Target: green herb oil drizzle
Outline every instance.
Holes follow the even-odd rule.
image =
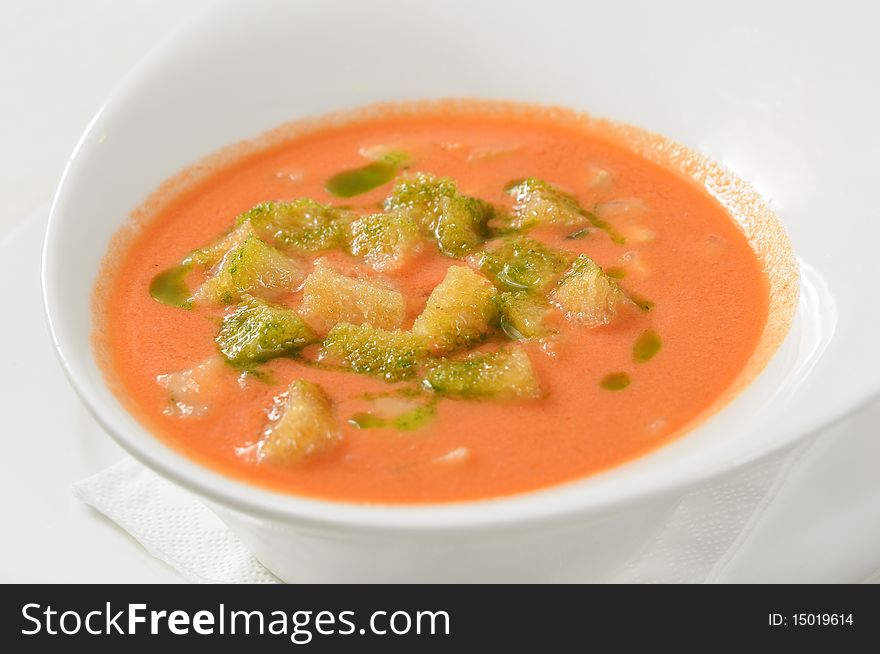
[[[626,243],[626,238],[616,231],[610,223],[598,217],[595,213],[588,211],[584,211],[583,214],[593,226],[606,232],[613,242],[619,245],[622,245]]]
[[[405,165],[409,158],[406,154],[397,152],[389,152],[379,159],[361,167],[340,172],[330,178],[325,185],[325,190],[333,196],[346,198],[359,195],[390,182],[396,175],[399,168]]]
[[[631,300],[638,306],[641,311],[645,312],[649,312],[654,309],[655,305],[653,301],[646,298],[641,297],[632,293],[628,293]]]
[[[660,337],[654,330],[647,330],[639,336],[633,347],[633,357],[635,362],[639,363],[643,363],[648,361],[652,358],[660,351],[662,344]]]
[[[150,295],[156,300],[167,305],[187,309],[192,308],[191,292],[186,283],[186,279],[191,269],[191,265],[181,264],[169,268],[159,273],[151,280],[149,288]]]
[[[347,421],[353,426],[360,429],[368,429],[389,427],[401,431],[411,431],[422,428],[435,416],[436,411],[434,403],[420,406],[392,418],[382,418],[369,413],[357,413]]]
[[[630,384],[630,378],[628,374],[623,372],[607,374],[600,382],[600,386],[604,389],[611,391],[619,391],[627,388]]]

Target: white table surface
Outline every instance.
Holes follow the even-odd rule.
[[[106,0],[5,0],[0,5],[0,290],[5,303],[0,335],[6,348],[0,392],[4,445],[0,463],[0,507],[4,536],[0,541],[0,582],[180,582],[180,576],[153,558],[119,528],[72,498],[70,483],[99,471],[124,455],[80,406],[55,360],[44,323],[39,286],[39,255],[47,207],[61,171],[79,136],[117,79],[185,16],[209,3],[205,0],[129,0],[123,3]],[[875,403],[842,425],[825,432],[791,470],[774,502],[736,555],[722,581],[880,581],[880,403]]]

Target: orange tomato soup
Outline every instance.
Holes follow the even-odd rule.
[[[569,481],[624,463],[682,434],[723,398],[755,351],[768,318],[768,277],[743,232],[721,205],[696,183],[635,153],[597,128],[553,112],[437,106],[411,111],[380,111],[316,124],[218,167],[184,190],[163,198],[162,206],[107,255],[104,289],[97,297],[98,340],[108,375],[123,402],[159,438],[191,457],[229,476],[278,491],[333,500],[375,503],[414,503],[460,501],[519,493]],[[394,185],[393,179],[352,197],[335,197],[326,190],[328,180],[342,171],[358,169],[387,149],[407,153],[400,174],[423,172],[456,180],[460,193],[490,202],[499,217],[515,211],[508,189],[512,180],[537,177],[574,199],[594,219],[581,225],[543,223],[528,232],[528,237],[575,255],[584,253],[615,278],[630,299],[606,325],[583,326],[552,305],[545,315],[549,336],[517,340],[496,328],[471,349],[483,352],[514,345],[526,352],[541,389],[538,396],[518,399],[435,399],[428,419],[415,429],[352,422],[352,417],[376,414],[378,398],[402,388],[420,389],[419,379],[393,383],[332,365],[315,365],[321,343],[309,345],[297,356],[274,357],[248,373],[224,362],[205,383],[198,410],[186,415],[169,409],[169,391],[157,378],[218,358],[217,327],[235,306],[200,301],[185,309],[156,301],[149,292],[154,276],[227,233],[238,215],[261,202],[310,198],[360,214],[378,212]],[[333,446],[286,466],[256,459],[253,454],[276,398],[297,378],[315,382],[327,392],[339,433]],[[319,256],[343,274],[360,275],[400,290],[407,302],[402,330],[408,330],[451,265],[474,267],[473,259],[445,257],[427,234],[422,250],[399,269],[377,272],[343,249],[293,255],[310,271]],[[300,286],[294,286],[272,301],[295,310],[302,300]],[[635,345],[647,330],[660,338],[646,358]],[[210,271],[193,271],[186,280],[195,289]],[[453,360],[467,355],[465,350],[446,354]]]

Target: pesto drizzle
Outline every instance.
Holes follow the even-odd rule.
[[[623,371],[606,375],[600,382],[600,385],[603,389],[611,391],[618,391],[623,390],[629,386],[631,381],[629,375]]]
[[[349,424],[360,429],[368,429],[389,427],[402,431],[412,431],[424,427],[436,414],[435,404],[431,403],[426,405],[420,406],[392,418],[382,418],[366,412],[357,413],[348,420]]]
[[[358,168],[343,171],[329,178],[325,185],[325,190],[333,196],[347,198],[359,195],[390,182],[396,175],[398,171],[408,160],[408,155],[398,152],[390,152],[378,159]]]
[[[159,273],[151,280],[149,288],[150,295],[157,301],[170,306],[187,309],[192,309],[191,293],[186,283],[186,279],[191,269],[191,264],[180,264],[171,267]]]
[[[631,300],[638,306],[641,311],[645,312],[649,312],[654,309],[655,303],[651,300],[634,294],[630,292],[628,294]]]
[[[595,228],[605,231],[614,243],[621,245],[626,243],[625,237],[615,230],[611,224],[604,220],[594,213],[589,211],[584,211],[583,214]]]
[[[636,341],[633,347],[633,357],[635,362],[640,363],[645,363],[655,356],[662,346],[661,340],[656,331],[649,329],[642,333]]]

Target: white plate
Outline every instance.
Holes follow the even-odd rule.
[[[316,528],[370,530],[489,528],[604,514],[628,505],[645,507],[662,496],[770,453],[839,418],[880,391],[880,371],[871,347],[880,322],[880,308],[870,301],[880,277],[872,249],[880,230],[873,219],[872,184],[879,139],[872,127],[879,106],[874,67],[880,53],[872,34],[874,8],[860,5],[793,8],[783,3],[740,2],[734,11],[691,3],[409,3],[367,2],[225,4],[182,29],[126,78],[96,118],[71,163],[56,198],[46,249],[44,281],[56,342],[78,390],[107,429],[140,458],[164,474],[229,507]],[[755,185],[783,219],[805,268],[803,301],[792,333],[764,375],[727,409],[685,439],[615,471],[559,488],[513,499],[415,511],[330,504],[272,494],[226,480],[187,461],[148,436],[117,404],[105,387],[88,349],[89,315],[83,308],[107,240],[123,218],[162,180],[214,150],[296,118],[374,101],[463,96],[517,99],[572,106],[658,131],[720,160]]]

